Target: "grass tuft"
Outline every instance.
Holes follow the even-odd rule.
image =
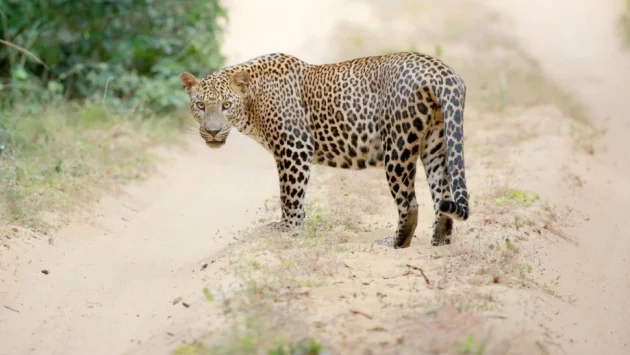
[[[523,206],[529,206],[540,199],[540,196],[536,193],[523,191],[518,189],[510,189],[512,188],[501,191],[500,196],[496,196],[494,200],[496,204],[502,206],[508,203],[514,203]]]
[[[465,342],[461,342],[457,341],[456,343],[459,349],[459,354],[467,354],[482,355],[484,354],[485,344],[482,342],[478,345],[473,334],[469,334],[467,337]]]

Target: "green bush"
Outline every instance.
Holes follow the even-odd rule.
[[[31,96],[39,88],[50,94],[58,94],[70,99],[101,99],[107,85],[107,98],[119,107],[148,109],[154,112],[169,110],[184,103],[186,98],[180,87],[178,76],[181,71],[204,73],[220,67],[224,59],[219,51],[220,22],[226,15],[218,0],[88,0],[84,1],[64,0],[0,0],[0,38],[22,48],[41,59],[47,66],[39,64],[32,56],[5,43],[0,45],[0,95],[4,100],[0,103],[6,107]]]

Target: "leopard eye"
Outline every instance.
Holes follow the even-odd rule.
[[[222,109],[225,110],[229,109],[232,105],[232,103],[227,101],[222,104]]]
[[[195,104],[196,108],[198,108],[200,110],[204,110],[205,108],[205,104],[202,102],[198,102]]]

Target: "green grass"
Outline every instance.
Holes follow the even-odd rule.
[[[540,195],[534,192],[514,188],[500,187],[489,193],[478,196],[479,200],[486,200],[494,202],[498,206],[505,206],[509,205],[527,207],[532,205],[536,202],[541,201]],[[511,225],[517,227],[527,225],[531,225],[533,222],[529,220],[521,221],[516,216],[514,221],[505,221],[505,227]]]
[[[139,118],[130,114],[114,114],[100,104],[71,104],[61,100],[52,100],[44,104],[18,105],[0,112],[0,224],[16,224],[38,231],[44,231],[55,226],[55,215],[68,211],[80,204],[94,199],[104,190],[120,183],[129,182],[143,177],[153,165],[154,161],[149,149],[158,142],[178,143],[180,120],[164,117],[149,117]]]
[[[237,339],[228,346],[209,348],[197,342],[182,345],[174,351],[174,355],[200,355],[223,354],[254,354],[283,355],[318,355],[329,354],[322,345],[315,341],[309,339],[296,343],[288,343],[281,339],[276,341],[276,345],[268,347],[265,351],[261,351],[267,347],[260,345],[260,339],[255,336],[248,336]]]
[[[459,354],[468,354],[483,355],[485,348],[485,344],[482,342],[481,344],[477,344],[474,338],[474,334],[469,334],[465,342],[456,342],[459,348]]]
[[[304,235],[307,240],[315,240],[319,234],[323,232],[327,232],[331,231],[334,226],[332,223],[333,217],[325,213],[325,211],[318,207],[314,207],[308,206],[307,211],[307,215],[304,222]]]
[[[242,354],[313,355],[325,354],[324,346],[310,337],[302,337],[295,339],[293,332],[300,328],[287,328],[285,323],[288,319],[286,314],[276,308],[276,302],[283,302],[287,300],[283,294],[288,288],[267,282],[258,281],[250,281],[243,290],[234,294],[229,297],[229,302],[222,300],[216,304],[220,307],[224,307],[224,312],[227,316],[226,321],[229,325],[200,339],[183,344],[173,350],[173,354],[178,355]],[[209,294],[208,290],[204,289],[204,294]],[[213,297],[209,302],[215,302]]]
[[[174,355],[195,355],[204,354],[205,352],[205,348],[202,344],[195,342],[194,342],[190,344],[184,344],[179,347],[174,351]]]
[[[506,189],[504,192],[495,198],[495,203],[501,206],[511,202],[520,205],[524,206],[528,206],[532,204],[536,201],[540,200],[540,196],[536,193],[524,191],[517,189]]]

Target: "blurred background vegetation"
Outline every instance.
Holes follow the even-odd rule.
[[[620,19],[620,23],[621,27],[622,35],[625,41],[625,45],[630,48],[630,0],[626,0],[625,3],[625,9]]]
[[[108,183],[139,177],[151,162],[146,148],[158,141],[174,141],[182,115],[175,114],[177,108],[186,105],[187,99],[179,84],[179,74],[183,71],[203,74],[222,66],[224,59],[220,52],[221,24],[227,17],[218,0],[90,0],[84,1],[62,0],[0,0],[0,224],[17,223],[36,229],[52,226],[41,213],[71,206],[74,201],[97,192]]]

